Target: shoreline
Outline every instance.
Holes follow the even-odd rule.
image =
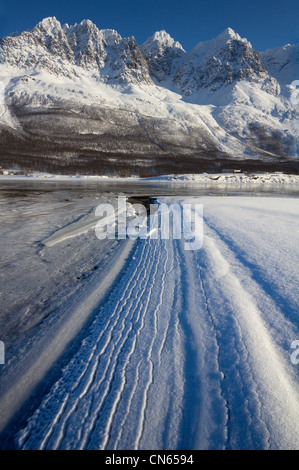
[[[181,185],[190,184],[202,187],[210,186],[214,187],[231,186],[263,186],[267,185],[284,186],[291,186],[299,189],[299,175],[291,174],[286,174],[278,172],[264,173],[215,173],[185,174],[175,175],[173,174],[153,177],[141,178],[136,176],[124,177],[113,177],[94,175],[60,175],[36,172],[29,175],[10,174],[0,175],[0,181],[38,181],[67,182],[83,182],[124,183],[129,182],[133,183],[156,184],[170,184]]]

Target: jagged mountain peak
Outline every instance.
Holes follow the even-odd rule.
[[[62,27],[60,22],[53,16],[42,20],[32,30],[23,32],[17,36],[2,38],[0,44],[1,63],[7,65],[16,66],[24,70],[33,69],[37,72],[43,70],[49,73],[63,77],[73,78],[86,74],[97,80],[113,83],[152,83],[149,73],[147,63],[141,53],[134,37],[123,39],[114,29],[106,29],[100,30],[91,20],[84,20],[80,23],[72,26],[66,24]]]
[[[104,43],[107,45],[116,44],[120,42],[122,38],[116,30],[112,29],[104,29],[100,30],[92,21],[88,20],[83,20],[81,23],[70,26],[68,25],[64,25],[63,29],[69,39],[69,42],[77,46],[85,48],[87,43],[93,42],[95,48],[101,48],[102,44],[100,43]]]
[[[271,75],[277,79],[281,83],[287,85],[291,84],[294,80],[298,79],[299,73],[299,44],[287,44],[287,45],[273,49],[269,49],[265,51],[260,53],[262,61]]]
[[[213,91],[233,83],[240,80],[252,80],[261,82],[269,78],[266,72],[266,67],[262,64],[260,54],[252,48],[251,44],[246,38],[242,38],[232,28],[228,28],[214,39],[198,43],[190,53],[185,56],[184,60],[174,76],[174,83],[183,94],[190,95],[202,88],[208,88]],[[271,81],[270,88],[275,93],[277,88],[275,83]]]
[[[66,33],[66,34],[75,32],[78,33],[78,32],[87,34],[94,33],[99,33],[99,29],[98,28],[92,21],[88,20],[84,20],[79,23],[76,23],[73,25],[64,24],[63,28]]]
[[[165,30],[159,30],[161,31],[156,31],[152,36],[147,39],[143,45],[142,48],[149,47],[155,45],[158,47],[158,45],[166,47],[178,48],[184,51],[183,47],[182,46],[179,42],[174,40]]]
[[[103,29],[99,31],[105,41],[107,42],[107,44],[119,42],[121,39],[122,41],[122,37],[116,30],[112,29]],[[131,38],[134,40],[135,40],[135,38]]]
[[[179,42],[174,40],[164,29],[156,32],[150,37],[147,40],[141,47],[141,51],[148,64],[150,73],[153,78],[160,82],[166,80],[175,73],[181,62],[183,57],[186,53],[185,51]]]
[[[91,29],[93,28],[97,28],[98,29],[97,27],[91,20],[87,19],[83,19],[80,23],[81,26],[85,26]]]
[[[55,18],[57,17],[47,17],[38,23],[32,31],[34,31],[39,30],[43,32],[51,35],[62,29],[61,23]]]
[[[218,35],[218,38],[224,40],[224,41],[235,40],[242,40],[241,36],[232,29],[233,28],[227,27],[222,33]]]
[[[195,46],[191,52],[191,54],[197,55],[202,57],[202,61],[203,59],[208,56],[210,57],[215,56],[223,49],[230,47],[234,41],[241,44],[239,45],[243,45],[250,50],[252,47],[251,43],[245,38],[243,38],[231,28],[229,27],[220,34],[215,38],[205,41],[200,42]]]

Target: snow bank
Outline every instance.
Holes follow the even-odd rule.
[[[280,173],[228,173],[211,174],[203,173],[201,174],[169,175],[147,179],[153,181],[187,183],[198,183],[202,185],[212,184],[213,185],[228,185],[263,184],[271,184],[280,185],[284,184],[299,185],[299,175],[292,175]]]

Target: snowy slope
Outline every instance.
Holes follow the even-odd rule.
[[[281,162],[298,158],[299,125],[297,108],[291,101],[292,88],[286,82],[294,76],[298,61],[298,46],[289,46],[260,54],[252,48],[251,44],[229,28],[215,39],[200,43],[189,53],[164,31],[157,32],[139,48],[134,38],[122,38],[115,30],[100,30],[89,19],[73,26],[62,25],[54,18],[46,18],[30,31],[2,39],[0,45],[1,58],[0,77],[5,86],[5,105],[0,113],[0,129],[2,142],[1,161],[7,167],[11,161],[39,170],[77,167],[77,171],[114,172],[132,172],[142,167],[147,174],[206,170],[217,164],[225,167],[228,161],[243,160],[270,162]]]
[[[299,74],[299,45],[291,45],[289,44],[279,48],[271,49],[261,53],[261,57],[262,61],[265,65],[270,74],[274,77],[281,83],[286,85],[290,85],[294,80],[298,80]]]

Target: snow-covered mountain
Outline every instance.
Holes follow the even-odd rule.
[[[157,32],[146,41],[141,47],[142,53],[148,63],[149,69],[151,76],[159,82],[169,79],[177,70],[182,61],[182,60],[186,53],[181,44],[173,39],[167,32],[163,30],[158,32]]]
[[[288,44],[282,47],[269,50],[261,53],[261,58],[267,69],[270,74],[278,80],[281,84],[288,85],[293,81],[299,78],[299,44],[293,45]]]
[[[70,26],[66,24],[62,26],[56,18],[46,18],[38,24],[32,31],[24,32],[18,36],[3,38],[1,42],[1,51],[2,63],[22,69],[44,70],[56,75],[72,78],[79,76],[81,70],[88,71],[94,79],[100,78],[104,81],[139,83],[151,83],[147,64],[141,53],[134,37],[124,39],[114,30],[100,30],[89,20],[84,20],[78,25]]]
[[[134,37],[123,38],[114,30],[100,30],[89,19],[73,26],[63,25],[55,18],[45,18],[32,30],[0,39],[0,78],[5,88],[5,98],[0,106],[1,160],[3,166],[17,165],[58,171],[135,172],[154,173],[199,171],[219,166],[249,166],[272,165],[284,162],[298,163],[299,125],[298,108],[290,98],[294,89],[290,84],[298,78],[299,45],[288,46],[260,53],[254,50],[251,44],[229,28],[214,39],[200,43],[189,53],[165,31],[157,32],[139,47]]]
[[[230,85],[237,81],[247,80],[253,82],[258,82],[262,83],[269,77],[265,67],[261,61],[260,54],[253,49],[250,43],[247,39],[243,39],[230,28],[228,28],[218,37],[209,41],[199,43],[186,57],[174,76],[174,82],[180,91],[186,95],[190,95],[199,90],[208,88],[214,91],[226,85]]]

